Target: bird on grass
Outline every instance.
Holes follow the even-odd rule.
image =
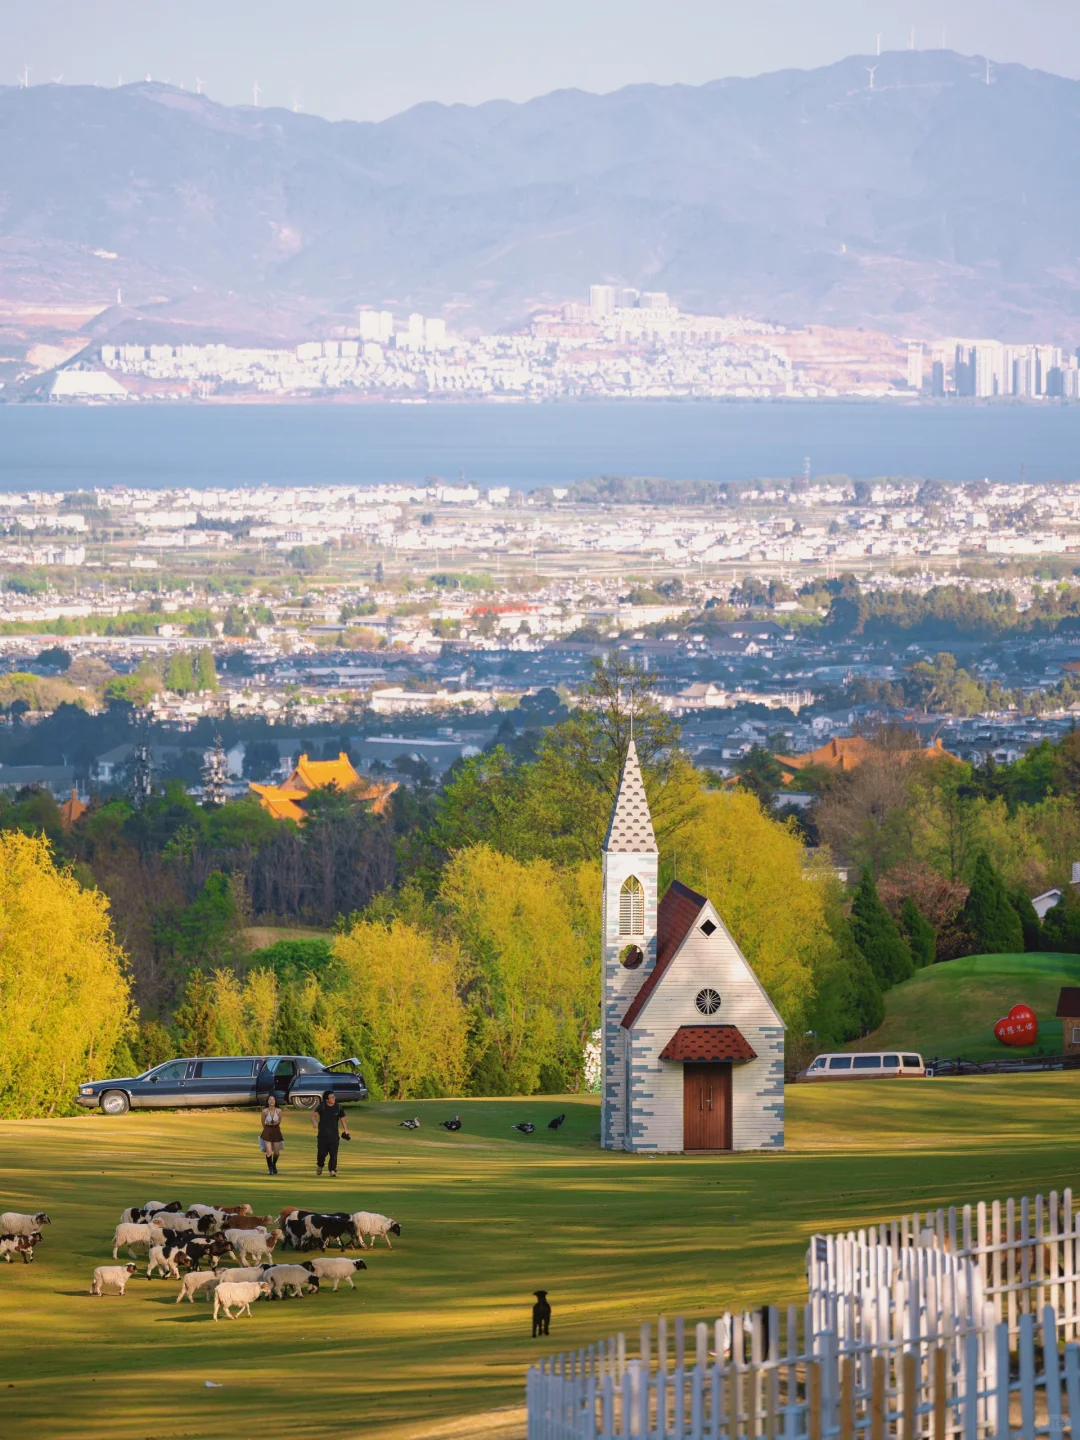
[[[525,1123],[516,1124],[511,1127],[526,1135],[534,1133],[535,1125],[531,1122],[523,1122]]]
[[[548,1124],[549,1130],[558,1130],[564,1122],[566,1117],[565,1112],[553,1118]]]
[[[459,1131],[462,1127],[462,1123],[459,1116],[455,1115],[453,1119],[440,1122],[441,1126],[448,1131]]]
[[[420,1120],[418,1116],[412,1119],[406,1119],[399,1123],[399,1128],[406,1128],[413,1130],[420,1128]]]

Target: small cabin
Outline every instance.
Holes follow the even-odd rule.
[[[1062,1023],[1063,1054],[1080,1054],[1080,987],[1061,987],[1058,1004],[1055,1014],[1056,1018],[1060,1018]]]

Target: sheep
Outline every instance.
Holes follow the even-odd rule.
[[[191,1271],[183,1277],[176,1303],[178,1304],[187,1298],[193,1305],[197,1294],[202,1294],[209,1300],[212,1293],[218,1285],[220,1277],[213,1272],[205,1272]]]
[[[323,1252],[331,1240],[336,1240],[341,1250],[346,1249],[346,1242],[350,1245],[357,1243],[352,1218],[345,1216],[314,1214],[306,1217],[306,1225],[307,1235],[320,1242]]]
[[[253,1212],[251,1205],[245,1203],[239,1205],[189,1206],[188,1215],[194,1212],[203,1213],[211,1212],[218,1215],[251,1216]]]
[[[43,1211],[32,1215],[15,1212],[5,1212],[0,1215],[0,1234],[7,1236],[24,1235],[37,1236],[44,1225],[52,1224],[49,1216]]]
[[[269,1230],[274,1224],[273,1218],[268,1216],[224,1216],[223,1219],[228,1222],[225,1229],[248,1230]]]
[[[283,1237],[281,1231],[276,1229],[268,1234],[265,1230],[246,1230],[229,1228],[224,1233],[224,1237],[238,1260],[256,1259],[264,1255],[269,1259],[275,1246]]]
[[[270,1267],[262,1265],[251,1267],[235,1267],[218,1269],[215,1273],[217,1279],[229,1282],[250,1282],[263,1280],[264,1272]]]
[[[336,1294],[339,1283],[344,1279],[351,1288],[356,1289],[352,1278],[354,1271],[367,1268],[366,1263],[363,1259],[354,1259],[346,1257],[324,1257],[320,1256],[307,1263],[305,1267],[321,1280],[333,1280],[333,1290]]]
[[[34,1245],[37,1234],[32,1235],[0,1236],[0,1253],[8,1264],[12,1263],[13,1252],[21,1254],[24,1264],[32,1262],[34,1253]]]
[[[154,1224],[121,1224],[115,1227],[113,1245],[113,1258],[116,1259],[119,1247],[123,1246],[128,1249],[129,1254],[133,1254],[135,1247],[144,1247],[148,1250],[153,1246],[163,1245],[166,1241],[165,1231]]]
[[[149,1222],[174,1234],[194,1234],[205,1236],[212,1234],[214,1230],[214,1221],[211,1216],[195,1217],[190,1217],[180,1214],[171,1214],[166,1221],[158,1212],[154,1212],[159,1217]]]
[[[208,1239],[188,1235],[169,1238],[167,1231],[167,1248],[171,1247],[174,1251],[174,1259],[179,1264],[183,1264],[193,1271],[199,1271],[204,1260],[210,1260],[212,1270],[215,1262],[234,1252],[228,1240],[221,1235]]]
[[[388,1217],[372,1212],[356,1212],[350,1217],[360,1248],[365,1248],[365,1236],[370,1237],[370,1248],[374,1248],[376,1236],[384,1238],[389,1248],[393,1249],[389,1237],[391,1233],[400,1237],[401,1231],[400,1224]]]
[[[129,1206],[122,1212],[121,1223],[144,1223],[151,1215],[163,1212],[174,1214],[180,1213],[183,1209],[182,1201],[167,1202],[151,1201],[142,1206]]]
[[[90,1290],[91,1295],[102,1296],[106,1285],[115,1286],[121,1296],[125,1293],[126,1283],[137,1268],[135,1262],[129,1262],[125,1264],[110,1266],[99,1266],[94,1270],[92,1284]]]
[[[263,1277],[271,1286],[272,1298],[286,1298],[289,1289],[296,1298],[300,1298],[305,1289],[318,1291],[319,1281],[308,1266],[296,1264],[281,1264],[266,1268]]]
[[[152,1278],[152,1272],[156,1269],[161,1271],[162,1275],[175,1279],[181,1278],[177,1263],[177,1259],[187,1258],[175,1243],[164,1243],[164,1244],[151,1246],[148,1253],[148,1262],[146,1272],[146,1279]]]
[[[214,1289],[214,1301],[213,1320],[218,1321],[220,1308],[229,1319],[238,1317],[232,1313],[231,1307],[239,1307],[239,1313],[246,1313],[250,1316],[250,1303],[271,1294],[271,1286],[265,1281],[259,1282],[219,1282]]]

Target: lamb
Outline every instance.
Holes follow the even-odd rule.
[[[164,1230],[154,1224],[127,1224],[121,1223],[114,1230],[113,1256],[116,1260],[119,1247],[123,1246],[128,1249],[129,1254],[133,1254],[136,1247],[144,1247],[148,1250],[153,1246],[166,1244],[166,1238]]]
[[[239,1307],[239,1313],[246,1313],[250,1316],[250,1304],[263,1297],[270,1297],[271,1285],[265,1281],[255,1282],[227,1282],[221,1281],[215,1286],[213,1320],[218,1321],[220,1308],[229,1319],[238,1318],[232,1312],[232,1307]]]
[[[44,1225],[52,1224],[49,1217],[44,1211],[32,1215],[15,1212],[5,1212],[0,1215],[0,1235],[10,1236],[23,1235],[37,1236]]]
[[[262,1281],[265,1270],[270,1267],[263,1265],[258,1266],[224,1268],[216,1270],[216,1279],[230,1282],[245,1282]]]
[[[365,1236],[370,1237],[370,1248],[374,1248],[375,1240],[378,1236],[384,1238],[389,1248],[393,1248],[388,1235],[393,1234],[400,1237],[401,1231],[400,1224],[388,1217],[372,1212],[361,1211],[353,1214],[350,1218],[360,1248],[365,1248]]]
[[[134,1262],[129,1262],[125,1264],[110,1266],[99,1266],[94,1270],[92,1284],[90,1290],[91,1295],[102,1296],[106,1285],[116,1287],[120,1296],[124,1295],[127,1281],[137,1268]]]
[[[276,1245],[283,1237],[281,1231],[276,1229],[268,1234],[265,1230],[246,1230],[229,1228],[224,1233],[224,1237],[238,1260],[252,1260],[265,1255],[269,1260]]]
[[[344,1280],[355,1290],[352,1276],[355,1271],[368,1268],[364,1259],[354,1259],[346,1257],[324,1257],[320,1256],[307,1263],[304,1268],[308,1269],[320,1280],[333,1280],[333,1290],[336,1294],[340,1282]]]
[[[270,1284],[273,1298],[285,1298],[290,1288],[295,1298],[300,1298],[305,1289],[318,1291],[320,1281],[312,1272],[309,1266],[297,1264],[281,1264],[268,1267],[264,1272],[263,1278]]]
[[[38,1235],[34,1235],[0,1236],[0,1252],[8,1264],[12,1263],[13,1252],[21,1254],[24,1264],[32,1262],[34,1253],[34,1242]]]
[[[219,1282],[219,1276],[212,1272],[204,1272],[192,1271],[183,1277],[176,1303],[178,1304],[187,1298],[193,1305],[197,1294],[202,1294],[209,1300],[211,1294],[216,1288]]]

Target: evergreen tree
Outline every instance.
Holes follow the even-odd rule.
[[[867,868],[863,874],[852,904],[851,924],[855,942],[865,958],[882,991],[912,976],[914,969],[911,952],[899,929],[880,899],[871,873]]]
[[[994,868],[986,853],[982,852],[977,858],[971,888],[961,916],[964,923],[971,935],[975,954],[1023,953],[1024,939],[1020,918],[1010,903],[1002,877]]]
[[[167,688],[174,693],[182,695],[191,693],[195,688],[195,679],[190,655],[183,650],[174,654],[169,660],[166,670],[165,680]]]
[[[290,986],[282,989],[277,1016],[271,1035],[271,1041],[274,1052],[280,1054],[313,1055],[316,1044],[314,1033],[310,1022]]]
[[[933,926],[921,913],[911,897],[907,895],[903,902],[901,912],[901,926],[907,940],[915,969],[920,969],[935,963],[936,955],[936,933]]]
[[[1073,886],[1068,886],[1060,901],[1047,912],[1041,928],[1041,948],[1046,951],[1071,954],[1080,953],[1080,901]]]
[[[1008,898],[1021,923],[1025,953],[1041,950],[1043,938],[1042,925],[1027,893],[1023,888],[1017,887],[1009,891]]]
[[[816,992],[807,1015],[808,1028],[817,1036],[817,1048],[833,1048],[865,1035],[878,1028],[884,1020],[884,1002],[881,988],[868,962],[856,943],[851,924],[838,908],[833,907],[827,917],[827,925],[835,944],[832,962],[824,966],[819,974]]]
[[[203,646],[197,653],[194,672],[195,688],[200,691],[216,692],[218,688],[218,682],[215,664],[212,651],[208,646]]]

